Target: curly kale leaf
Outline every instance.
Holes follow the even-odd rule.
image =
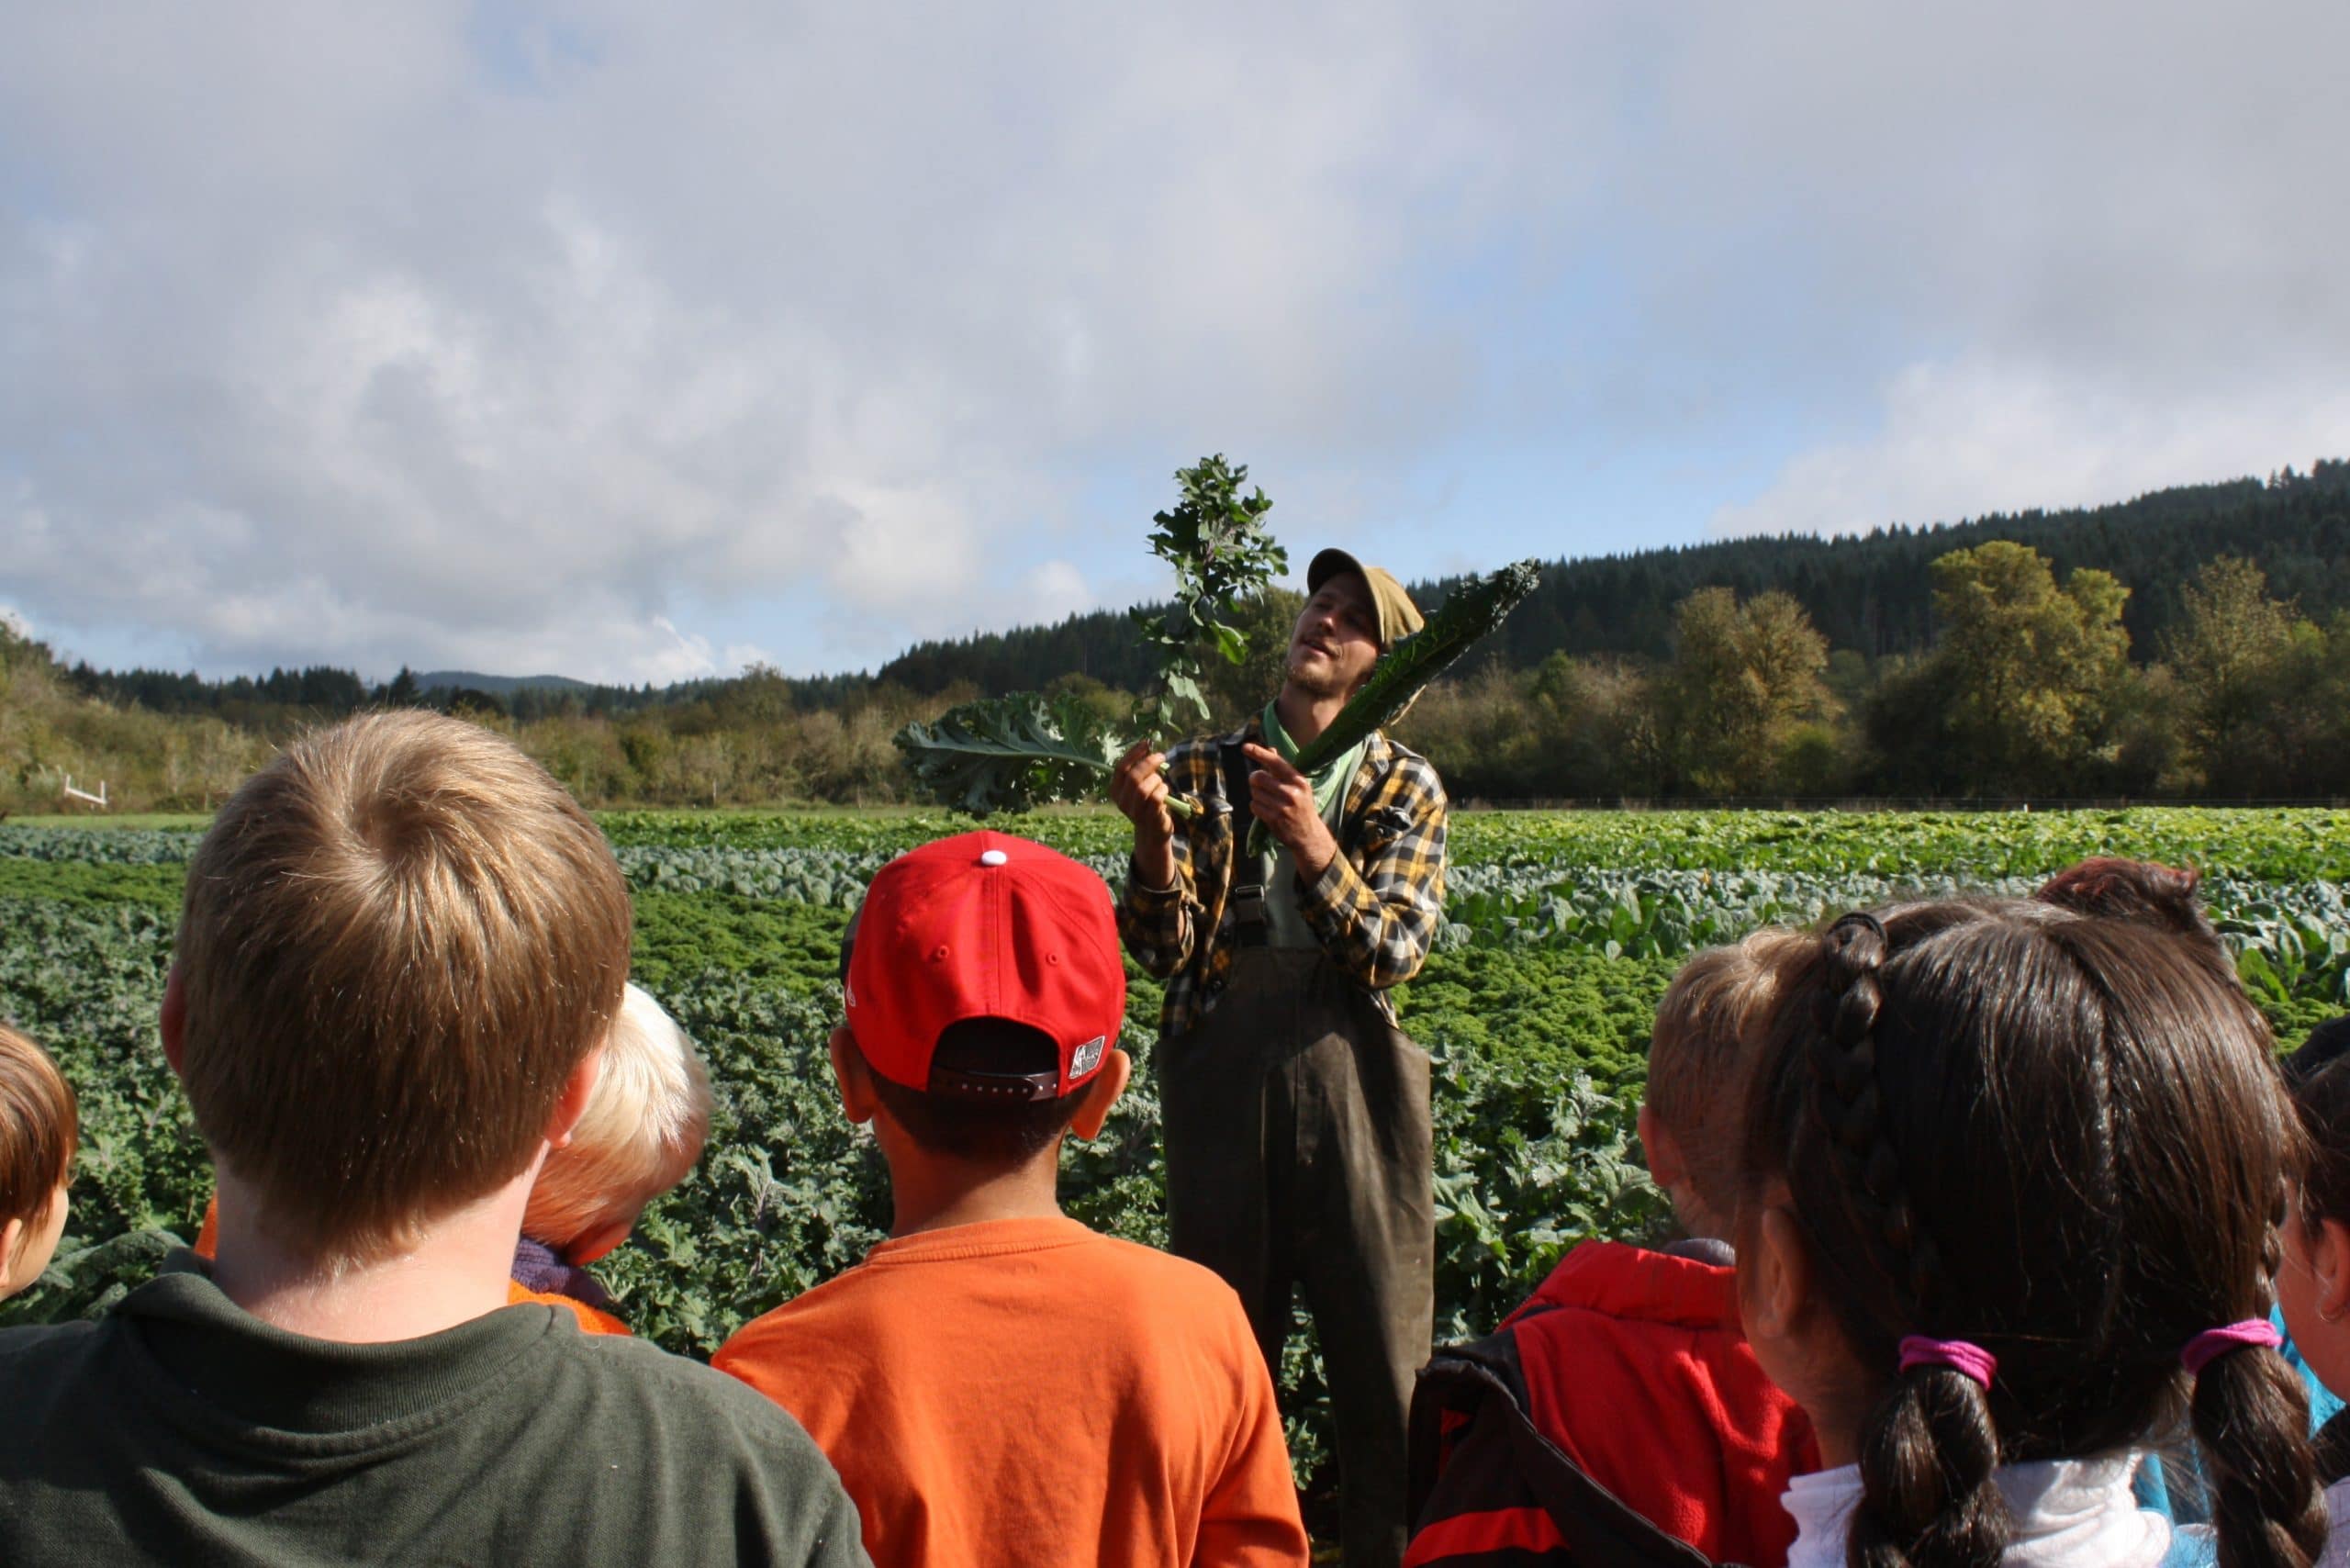
[[[894,738],[921,792],[943,805],[977,815],[1098,798],[1104,776],[1126,747],[1092,711],[1076,697],[1024,693],[957,705],[929,723],[909,723]]]

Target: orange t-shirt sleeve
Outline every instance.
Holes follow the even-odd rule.
[[[1309,1562],[1309,1544],[1303,1528],[1296,1489],[1270,1378],[1253,1342],[1245,1337],[1241,1350],[1252,1372],[1227,1461],[1203,1504],[1194,1562],[1252,1568],[1295,1568]]]
[[[197,1256],[208,1261],[215,1259],[217,1252],[218,1228],[218,1201],[217,1194],[208,1200],[193,1249]]]
[[[618,1317],[577,1300],[558,1294],[532,1292],[518,1282],[509,1281],[509,1305],[538,1304],[566,1310],[574,1315],[582,1332],[587,1334],[632,1336],[632,1330]]]

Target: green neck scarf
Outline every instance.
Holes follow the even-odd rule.
[[[1360,767],[1368,745],[1368,737],[1308,777],[1314,790],[1316,811],[1327,822],[1335,822],[1346,790]],[[1300,750],[1281,723],[1274,702],[1269,702],[1260,719],[1268,745],[1286,760],[1294,761]]]

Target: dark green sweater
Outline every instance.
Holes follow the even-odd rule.
[[[583,1336],[570,1315],[538,1305],[511,1306],[421,1340],[352,1346],[290,1335],[242,1313],[184,1257],[98,1322],[0,1331],[0,1563],[24,1568],[52,1564],[557,1564],[579,1568],[725,1564],[867,1564],[856,1512],[824,1456],[788,1414],[733,1379],[629,1338]]]

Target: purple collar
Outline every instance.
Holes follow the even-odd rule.
[[[564,1295],[601,1310],[610,1307],[611,1298],[602,1283],[585,1269],[565,1261],[554,1249],[532,1238],[520,1237],[518,1241],[511,1271],[513,1280],[530,1291]]]

